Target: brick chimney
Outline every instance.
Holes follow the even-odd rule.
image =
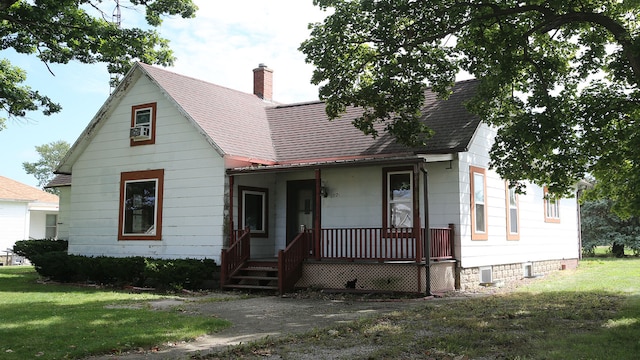
[[[253,94],[267,101],[271,101],[273,94],[273,70],[269,69],[265,64],[261,63],[257,68],[253,70],[254,76],[254,87]]]

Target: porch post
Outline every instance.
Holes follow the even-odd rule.
[[[423,163],[421,166],[421,170],[423,174],[424,198],[423,204],[424,208],[424,223],[425,228],[424,237],[425,250],[426,254],[425,259],[426,287],[425,292],[426,296],[432,296],[431,289],[430,256],[431,258],[431,238],[432,238],[430,229],[429,212],[428,187],[428,172],[426,169],[426,164]]]
[[[234,177],[233,175],[229,175],[229,234],[230,244],[231,244],[236,240],[234,234],[235,234],[234,230],[233,211],[233,198],[234,190],[233,192],[234,184]]]
[[[321,218],[321,170],[316,168],[315,173],[315,205],[314,230],[313,228],[314,233],[313,237],[314,241],[314,247],[315,257],[318,261],[320,258],[320,254]]]
[[[415,163],[413,167],[413,200],[413,238],[415,239],[416,247],[416,262],[419,263],[422,261],[423,255],[423,245],[421,233],[422,233],[421,228],[419,200],[419,164]]]

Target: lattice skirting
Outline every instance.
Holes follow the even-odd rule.
[[[426,291],[426,272],[424,264],[408,263],[364,263],[350,262],[321,261],[317,262],[306,262],[303,266],[303,277],[296,283],[297,287],[305,288],[309,287],[327,289],[353,289],[367,291],[388,291],[399,292],[422,293]],[[453,290],[455,285],[455,261],[450,261],[432,263],[430,268],[431,276],[431,292],[439,292]]]

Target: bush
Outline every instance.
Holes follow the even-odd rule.
[[[34,257],[35,256],[51,252],[66,252],[68,248],[68,241],[64,240],[59,240],[44,239],[40,240],[25,240],[17,241],[12,248],[14,253],[27,259],[32,262]]]
[[[34,255],[30,260],[34,265],[37,272],[42,276],[58,281],[66,282],[79,281],[78,261],[74,261],[74,256],[68,255],[66,251],[51,251]]]
[[[174,259],[170,260],[162,259],[145,259],[145,268],[144,275],[147,285],[159,288],[167,288],[178,289],[182,288],[194,290],[203,288],[204,281],[214,279],[214,271],[216,267],[215,261],[208,259],[201,260],[185,259]]]
[[[217,269],[215,261],[208,259],[158,259],[139,257],[132,257],[118,258],[102,256],[92,257],[69,255],[65,252],[57,251],[34,256],[33,262],[38,273],[53,280],[63,282],[72,282],[83,281],[106,285],[115,285],[150,286],[162,290],[178,290],[182,289],[197,290],[205,288],[206,282],[213,280]]]

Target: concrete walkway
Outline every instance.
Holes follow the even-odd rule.
[[[186,359],[195,354],[201,355],[222,350],[231,345],[235,345],[265,338],[302,333],[318,328],[322,328],[355,320],[363,317],[383,314],[416,306],[422,303],[424,299],[362,301],[364,300],[322,298],[317,296],[313,298],[292,298],[272,296],[265,296],[242,299],[228,293],[216,293],[205,297],[183,298],[159,301],[152,303],[152,307],[160,310],[178,306],[186,312],[203,316],[214,316],[229,320],[234,325],[218,333],[203,336],[193,341],[173,344],[166,344],[155,350],[142,349],[124,354],[91,357],[92,360],[136,359]]]

